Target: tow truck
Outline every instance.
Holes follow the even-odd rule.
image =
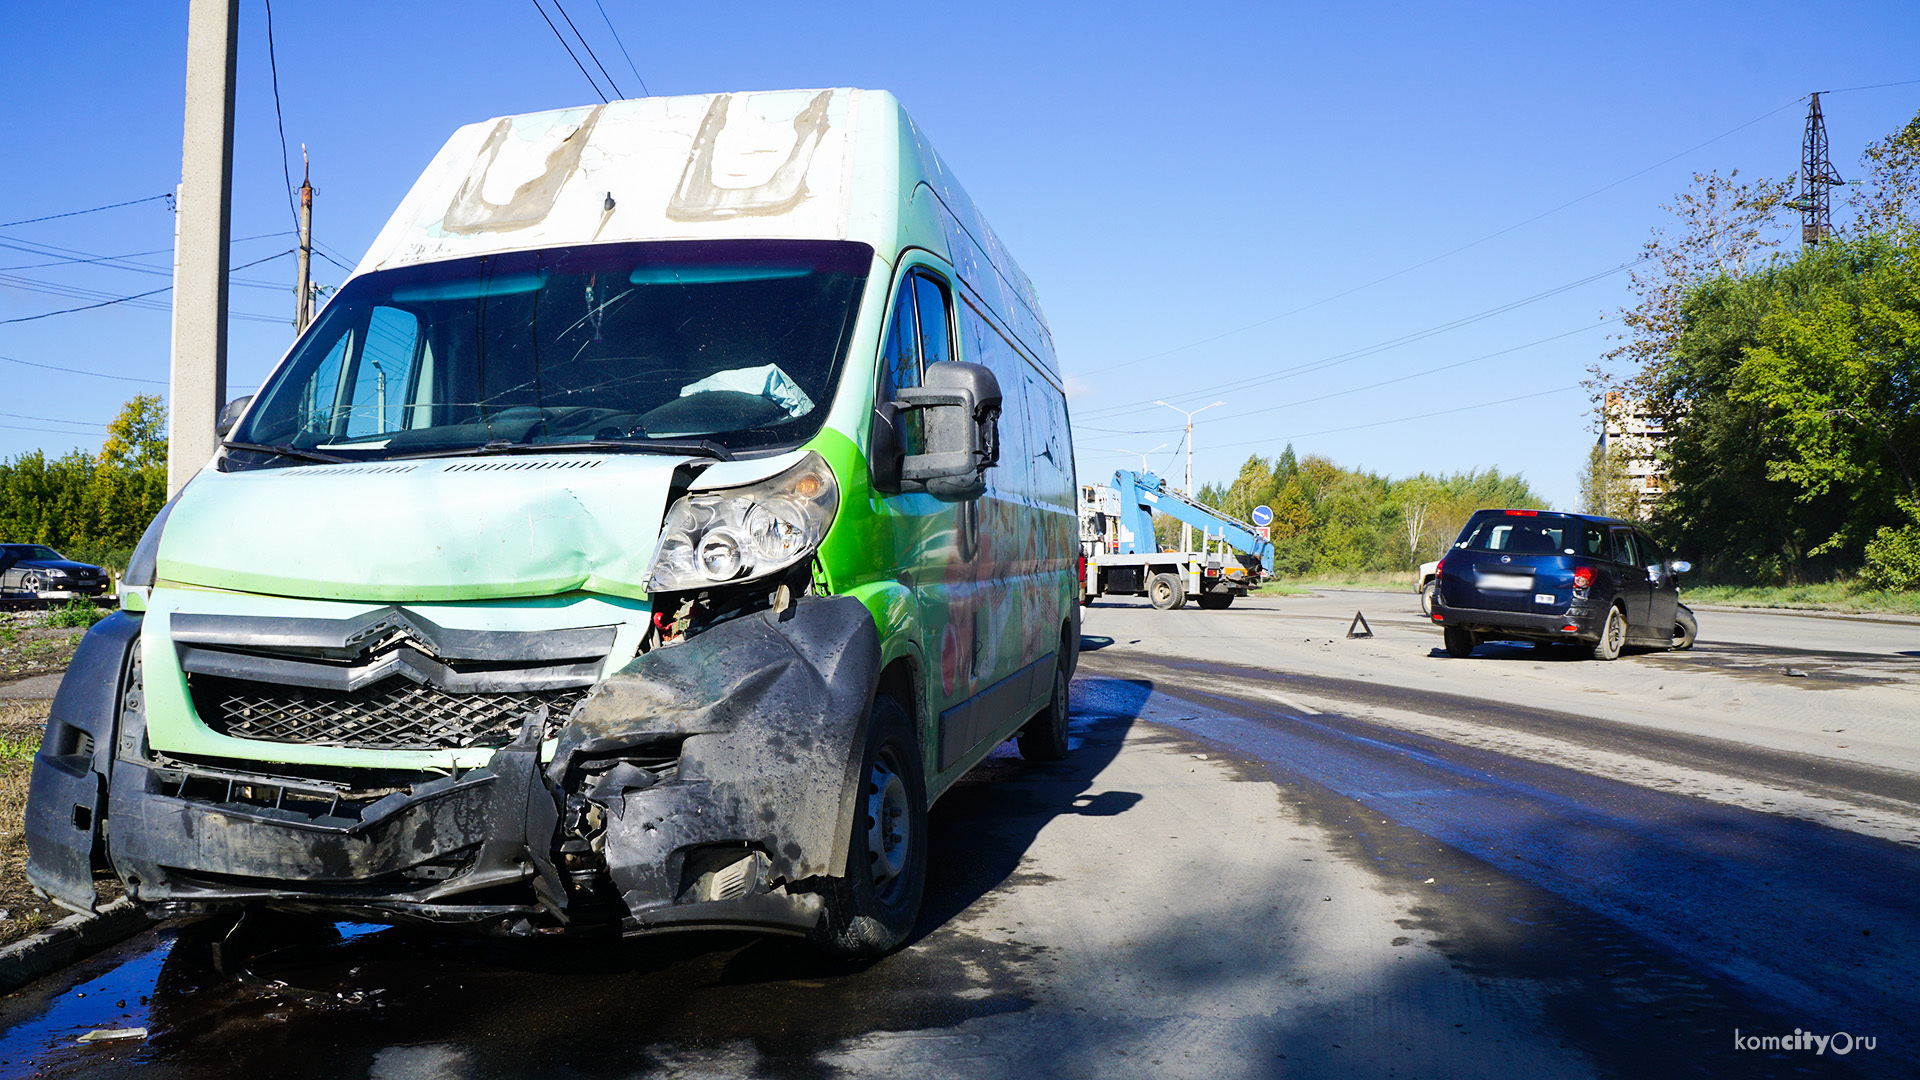
[[[1145,595],[1157,610],[1181,609],[1190,598],[1205,610],[1225,609],[1273,572],[1273,547],[1264,529],[1197,502],[1150,471],[1117,470],[1111,485],[1081,485],[1079,510],[1086,603],[1102,595]],[[1198,551],[1158,551],[1153,527],[1155,510],[1200,530],[1202,542]]]

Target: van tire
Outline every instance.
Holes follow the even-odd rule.
[[[915,925],[924,893],[928,847],[927,805],[921,755],[905,709],[884,691],[877,695],[871,708],[851,831],[847,838],[847,875],[828,880],[822,890],[823,918],[810,937],[816,947],[838,958],[879,958],[903,944]],[[898,866],[890,866],[886,851],[875,851],[874,838],[882,838],[888,849],[898,853]]]
[[[1443,628],[1443,637],[1446,650],[1451,658],[1462,659],[1470,657],[1476,645],[1474,635],[1469,631],[1460,627],[1448,626]]]
[[[1620,656],[1626,641],[1627,625],[1624,613],[1618,606],[1610,607],[1606,621],[1603,625],[1599,640],[1592,644],[1590,656],[1594,659],[1604,661],[1612,661]]]
[[[1053,687],[1047,707],[1030,719],[1018,734],[1017,745],[1022,759],[1038,762],[1056,762],[1066,759],[1070,750],[1068,723],[1070,708],[1070,684],[1065,666],[1066,653],[1063,640],[1061,652],[1057,653]]]
[[[1422,586],[1420,594],[1420,606],[1422,615],[1431,616],[1437,601],[1438,585],[1437,577],[1429,580]]]
[[[1187,597],[1186,586],[1180,575],[1171,573],[1160,573],[1152,576],[1147,587],[1148,596],[1153,607],[1160,610],[1177,610],[1185,605]]]
[[[1218,592],[1204,593],[1196,597],[1196,601],[1201,608],[1208,610],[1221,610],[1230,606],[1235,596],[1231,592]]]

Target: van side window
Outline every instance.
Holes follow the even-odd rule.
[[[945,287],[928,276],[915,274],[914,281],[919,319],[920,339],[923,363],[927,365],[951,360],[953,356],[948,301]]]
[[[1607,547],[1607,534],[1604,529],[1590,525],[1584,527],[1584,552],[1587,556],[1595,558],[1608,558]]]
[[[916,276],[910,276],[902,281],[893,309],[891,324],[882,353],[880,378],[875,401],[884,402],[893,400],[899,389],[921,386],[922,371],[914,292]],[[924,449],[924,421],[917,411],[901,414],[896,425],[902,441],[901,452],[908,454],[922,453]]]

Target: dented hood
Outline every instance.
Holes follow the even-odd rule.
[[[685,459],[654,455],[542,456],[317,465],[230,473],[204,470],[185,488],[167,523],[158,552],[158,576],[171,582],[270,595],[400,602],[541,596],[580,590],[643,598],[673,472]]]

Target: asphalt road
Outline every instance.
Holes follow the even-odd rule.
[[[505,946],[352,925],[279,943],[227,978],[211,967],[212,923],[167,926],[0,1001],[0,1075],[97,1077],[1050,1076],[1690,1076],[1915,1075],[1920,984],[1920,624],[1701,611],[1698,649],[1601,663],[1497,644],[1466,661],[1447,659],[1407,594],[1335,593],[1165,613],[1122,602],[1088,609],[1070,762],[1042,767],[999,753],[935,807],[928,910],[910,947],[874,965],[827,965],[790,942],[705,934],[598,947]],[[1744,1049],[1735,1039],[1796,1034],[1874,1039],[1786,1050]],[[146,1027],[142,1039],[79,1044],[90,1029]],[[1376,637],[1344,637],[1355,610],[1364,611]]]

